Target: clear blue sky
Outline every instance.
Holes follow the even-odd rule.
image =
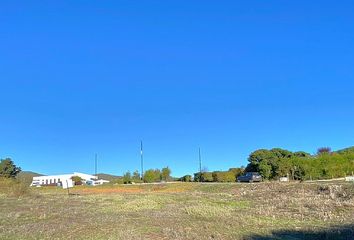
[[[77,171],[94,173],[94,153],[99,153],[99,172],[118,174],[140,168],[139,145],[142,138],[145,146],[145,168],[158,168],[169,166],[175,176],[196,172],[198,168],[198,147],[202,147],[203,163],[209,170],[222,170],[246,164],[249,153],[259,148],[283,147],[292,151],[303,150],[313,153],[318,147],[327,146],[337,149],[354,145],[354,1],[132,1],[0,1],[0,157],[11,157],[23,169],[49,174]]]

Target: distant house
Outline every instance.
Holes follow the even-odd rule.
[[[53,175],[45,176],[40,176],[34,177],[30,186],[60,186],[65,181],[72,181],[72,177],[77,176],[81,178],[83,183],[85,184],[92,185],[102,185],[103,183],[107,183],[110,181],[103,180],[99,180],[97,176],[81,173],[75,172],[72,174]]]

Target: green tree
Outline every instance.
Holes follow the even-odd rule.
[[[171,178],[170,173],[171,175],[171,169],[170,171],[169,167],[164,167],[166,168],[162,168],[161,173],[161,179],[164,181],[169,181]]]
[[[148,183],[157,182],[161,180],[161,173],[159,169],[150,169],[146,171],[145,170],[144,177],[144,182]]]
[[[246,169],[246,171],[251,172],[260,172],[264,179],[275,179],[282,176],[286,176],[290,170],[291,166],[291,159],[295,156],[292,152],[284,149],[278,148],[274,148],[270,150],[264,149],[257,150],[250,154],[249,159],[249,164]]]
[[[123,176],[123,183],[126,184],[130,184],[132,181],[132,179],[130,171],[127,171]]]
[[[5,158],[7,159],[2,159],[0,163],[0,177],[11,178],[15,178],[20,171],[21,173],[21,168],[16,166],[13,161],[9,158]]]
[[[265,161],[269,161],[275,159],[276,157],[270,150],[264,149],[260,149],[251,153],[248,159],[249,163],[249,165],[253,166],[257,169],[260,162]]]
[[[261,161],[258,166],[259,168],[259,172],[265,180],[266,179],[270,179],[272,175],[272,166],[265,161]]]
[[[292,164],[291,160],[284,158],[280,158],[277,163],[276,169],[276,173],[275,175],[279,177],[285,177],[289,175]]]

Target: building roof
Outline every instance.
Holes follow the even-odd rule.
[[[74,177],[72,176],[77,176],[81,177],[81,178],[86,180],[93,179],[98,179],[98,177],[93,175],[86,174],[77,172],[75,172],[71,174],[67,174],[53,175],[41,176],[33,177],[33,180],[51,179],[53,178],[68,179]]]

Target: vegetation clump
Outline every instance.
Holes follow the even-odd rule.
[[[137,183],[143,183],[141,182],[149,183],[165,181],[163,182],[171,181],[172,179],[171,174],[171,170],[169,167],[165,167],[160,170],[158,169],[150,169],[146,171],[145,172],[143,176],[141,177],[138,171],[134,171],[133,176],[129,171],[124,174],[122,179],[122,183],[126,184]]]
[[[194,176],[194,181],[197,182],[235,182],[237,177],[243,174],[244,172],[244,168],[240,167],[242,168],[231,168],[227,171],[220,171],[195,173]]]
[[[71,179],[74,183],[76,185],[82,185],[83,183],[83,179],[81,177],[77,176],[73,176]]]
[[[0,162],[0,177],[7,178],[14,178],[21,172],[21,168],[16,166],[12,160],[11,158],[5,158],[7,159],[2,159]]]
[[[303,152],[293,152],[278,148],[270,149],[272,150],[262,149],[258,150],[251,153],[248,159],[249,163],[245,171],[254,172],[260,172],[260,173],[264,179],[277,179],[280,177],[288,176],[293,180],[310,180],[327,179],[344,177],[354,172],[354,148],[350,148],[336,152],[332,152],[330,148],[327,147],[318,149],[317,154],[313,155]]]
[[[180,181],[185,182],[191,182],[192,180],[192,176],[190,175],[186,175],[182,177],[178,180]]]

